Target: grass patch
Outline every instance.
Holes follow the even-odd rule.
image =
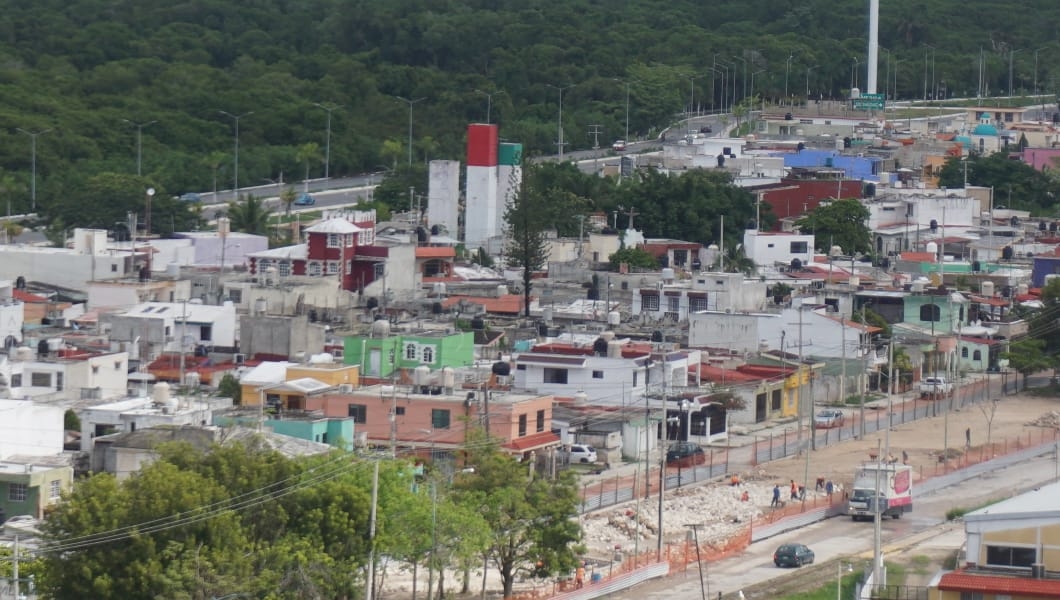
[[[910,561],[910,565],[914,573],[918,575],[926,575],[931,562],[931,558],[925,555],[914,555]]]
[[[783,596],[784,600],[833,600],[837,597],[836,590],[836,583],[833,578],[829,583],[817,589]],[[856,588],[860,573],[845,573],[841,580],[842,598],[853,598],[856,592]]]
[[[946,512],[946,518],[948,521],[952,521],[962,517],[966,514],[995,504],[1001,501],[1003,499],[992,499],[973,507],[956,507],[952,508]]]

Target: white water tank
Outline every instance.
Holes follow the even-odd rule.
[[[331,353],[323,352],[325,353],[313,354],[309,359],[310,364],[334,364],[334,357]]]
[[[196,388],[200,386],[201,381],[200,374],[196,371],[185,372],[183,385],[186,387]]]
[[[937,255],[938,251],[938,244],[933,241],[932,242],[928,242],[925,248],[925,251],[933,255]]]
[[[583,391],[580,390],[574,394],[574,406],[583,406],[587,405],[588,401],[588,395]]]
[[[604,331],[600,334],[600,338],[609,343],[615,339],[615,332],[608,330]]]
[[[152,389],[152,399],[157,405],[161,406],[165,414],[171,414],[176,411],[178,404],[177,400],[170,395],[170,385],[165,382],[157,382]]]
[[[431,383],[431,372],[429,367],[425,365],[420,365],[414,369],[413,378],[415,386],[429,386]]]
[[[1020,283],[1017,287],[1017,294],[1022,296],[1028,294],[1029,290],[1028,284],[1024,283]]]
[[[391,396],[395,393],[395,386],[391,385],[382,385],[380,388],[380,393],[381,397],[385,398],[389,398]]]
[[[856,275],[851,275],[848,280],[849,286],[856,289],[860,284],[860,277]]]
[[[35,359],[35,353],[33,349],[27,346],[19,346],[15,352],[15,360],[22,361],[31,361]]]
[[[842,255],[842,248],[838,245],[834,245],[830,247],[829,256],[833,257],[837,257]]]
[[[268,303],[267,299],[263,298],[257,298],[254,303],[254,313],[260,316],[265,315],[267,311]]]
[[[615,326],[620,325],[621,321],[621,314],[617,311],[610,311],[607,316],[607,322],[609,326]]]
[[[622,348],[624,344],[619,341],[612,340],[608,342],[607,351],[607,356],[610,358],[622,358]]]
[[[990,281],[983,281],[981,285],[981,292],[983,296],[989,297],[993,297],[995,292],[995,286],[994,282]]]
[[[661,275],[663,282],[669,284],[674,282],[675,278],[675,273],[674,269],[670,268],[663,268]]]
[[[444,367],[441,371],[441,379],[442,387],[446,389],[447,393],[451,393],[455,387],[455,370],[450,367]]]
[[[506,285],[499,285],[497,288],[497,297],[501,297],[506,296],[509,292],[508,286]]]
[[[373,322],[371,328],[371,336],[374,338],[385,338],[390,336],[391,326],[389,321],[385,319],[381,319]]]

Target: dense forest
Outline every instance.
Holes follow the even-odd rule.
[[[502,138],[523,143],[529,155],[554,152],[560,98],[567,149],[591,147],[590,126],[599,126],[606,141],[626,136],[635,137],[651,136],[684,112],[719,110],[752,95],[768,100],[842,96],[853,85],[864,86],[867,2],[690,0],[251,0],[4,0],[0,2],[0,198],[15,214],[30,210],[33,199],[46,221],[112,227],[113,214],[83,215],[84,207],[119,188],[135,202],[149,185],[158,189],[163,215],[154,225],[159,230],[183,226],[184,214],[167,198],[189,191],[232,188],[237,122],[240,186],[324,176],[325,162],[331,175],[391,170],[409,162],[408,125],[412,119],[412,162],[462,157],[466,123],[487,120],[500,124]],[[894,0],[881,6],[879,87],[902,99],[976,95],[983,56],[984,88],[991,94],[1007,91],[1010,79],[1016,93],[1056,90],[1060,5],[1042,0],[1000,3],[995,0]]]

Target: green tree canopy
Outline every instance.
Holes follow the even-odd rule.
[[[815,249],[826,253],[832,245],[839,245],[846,254],[868,253],[872,251],[871,236],[866,223],[870,215],[868,210],[858,199],[842,199],[825,204],[821,204],[816,209],[797,220],[795,224],[802,233],[815,235]]]

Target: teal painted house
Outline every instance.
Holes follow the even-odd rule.
[[[945,295],[913,294],[904,297],[903,301],[904,313],[903,324],[911,326],[919,331],[936,335],[943,334],[950,334],[958,332],[961,323],[966,321],[968,313],[969,300],[959,293],[950,293]]]
[[[360,364],[362,376],[389,378],[396,370],[411,369],[426,364],[432,371],[447,367],[471,366],[474,361],[474,336],[472,332],[449,333],[421,332],[377,338],[365,337],[345,337],[343,357],[346,364]]]
[[[300,439],[329,445],[349,451],[353,450],[355,430],[353,417],[344,418],[304,415],[291,417],[266,419],[263,426],[278,434]],[[253,427],[258,424],[258,416],[243,414],[241,415],[218,415],[214,417],[213,424],[220,427],[230,427],[234,425]]]

